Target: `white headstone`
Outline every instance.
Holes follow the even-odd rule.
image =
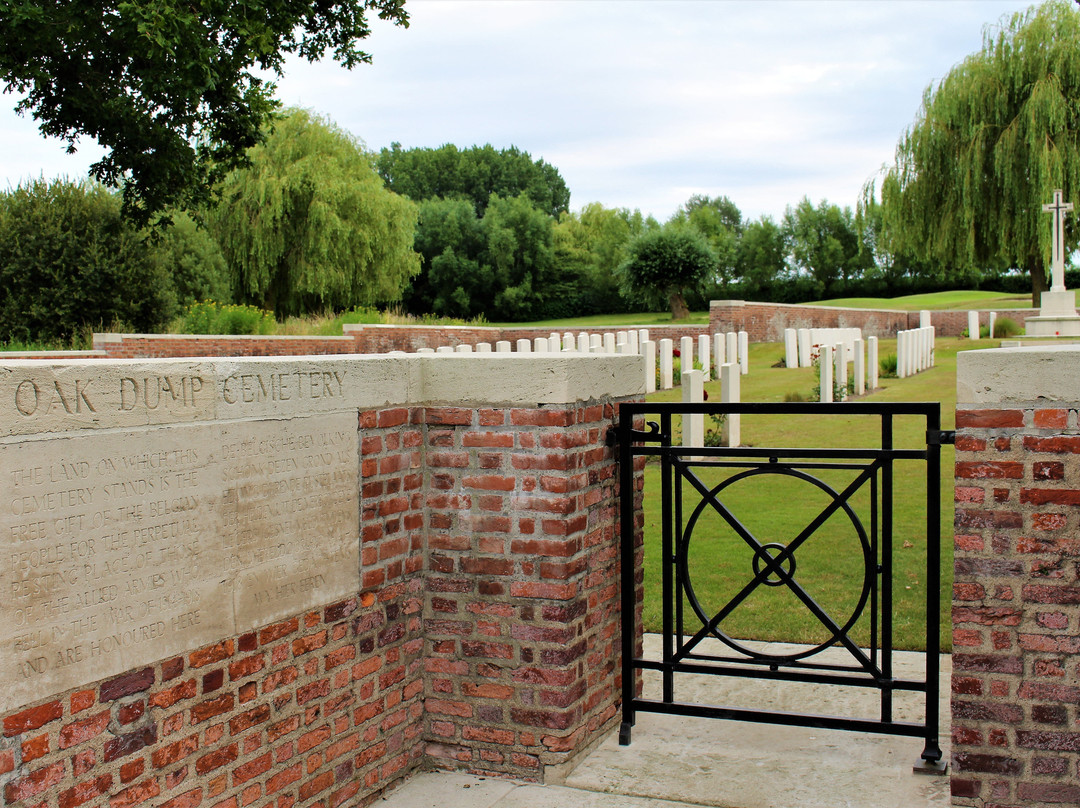
[[[616,339],[615,334],[608,332],[603,335],[603,349],[605,353],[612,354],[616,352]]]
[[[664,338],[659,341],[660,349],[660,355],[659,359],[660,367],[660,386],[662,390],[673,389],[673,340]]]
[[[738,339],[738,335],[734,332],[727,332],[725,335],[725,356],[727,363],[739,364]]]
[[[631,330],[627,332],[627,340],[630,352],[635,354],[639,353],[639,335],[637,330]]]
[[[604,349],[603,342],[603,337],[599,334],[591,334],[589,337],[589,347],[591,353],[602,353]]]
[[[426,347],[421,347],[416,350],[416,353],[421,354],[433,354],[436,352],[434,348]]]
[[[805,328],[801,328],[797,330],[798,355],[798,367],[807,368],[812,366],[812,346],[810,329]]]
[[[573,334],[569,332],[563,333],[562,342],[562,350],[571,351],[575,350],[576,346],[575,338]]]
[[[436,349],[436,353],[441,354],[452,353],[456,352],[452,346],[440,346]]]
[[[970,339],[978,339],[980,335],[979,332],[979,316],[978,311],[972,310],[968,312],[968,335]]]
[[[532,344],[529,339],[523,338],[516,341],[516,349],[518,353],[530,353],[531,351]]]
[[[930,327],[931,323],[931,312],[927,310],[920,310],[920,328],[925,328]]]
[[[738,359],[740,366],[741,372],[744,376],[748,373],[749,365],[749,355],[748,350],[749,346],[748,337],[748,332],[744,331],[740,331],[737,336],[738,342]]]
[[[492,344],[485,342],[481,342],[476,344],[475,351],[479,353],[492,353]]]
[[[715,378],[720,379],[720,367],[726,363],[726,339],[724,333],[713,333],[713,358],[714,374]]]
[[[461,344],[456,346],[455,353],[473,353],[473,346],[468,344]]]
[[[696,413],[682,414],[682,435],[684,447],[704,447],[704,417],[703,413]],[[703,373],[698,370],[687,370],[683,372],[681,386],[683,403],[703,403]]]
[[[645,361],[645,390],[646,394],[655,392],[656,388],[656,343],[650,340],[642,342],[642,351]]]
[[[703,381],[709,381],[711,376],[710,357],[710,337],[706,334],[698,335],[698,360],[702,367]]]
[[[582,332],[577,335],[577,351],[584,353],[588,353],[590,350],[589,334]]]
[[[819,364],[820,374],[819,382],[820,384],[820,391],[819,400],[823,403],[828,403],[833,401],[833,375],[834,369],[833,350],[831,346],[826,345],[821,347],[821,352]]]
[[[549,353],[549,342],[547,338],[541,337],[536,337],[533,341],[533,353]]]
[[[997,317],[996,312],[991,311],[989,314],[989,334],[990,338],[994,338],[994,334],[996,321]]]
[[[868,389],[872,391],[878,388],[879,374],[878,338],[875,336],[869,336],[867,342]]]
[[[694,369],[694,353],[693,338],[684,336],[680,340],[679,348],[680,352],[680,364],[681,372],[685,372]]]
[[[790,368],[798,367],[797,331],[792,328],[785,328],[784,333],[785,367]]]
[[[721,402],[726,403],[740,403],[740,369],[738,363],[725,363],[721,368],[720,378],[721,384]],[[741,414],[728,413],[724,419],[721,434],[722,444],[729,447],[736,447],[741,445]]]
[[[853,371],[854,390],[854,394],[859,396],[864,395],[866,391],[865,354],[864,344],[861,339],[855,341],[855,347]]]
[[[838,343],[835,347],[835,359],[834,357],[836,388],[839,392],[839,400],[846,400],[847,396],[847,371],[846,346],[842,343]]]

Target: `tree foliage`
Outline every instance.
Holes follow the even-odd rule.
[[[670,225],[647,231],[634,239],[628,246],[627,257],[619,268],[624,294],[628,296],[641,296],[651,307],[660,307],[666,302],[670,307],[673,319],[681,319],[689,315],[684,295],[689,291],[699,288],[716,269],[716,257],[705,238],[695,229]]]
[[[278,121],[264,143],[250,150],[250,166],[233,171],[222,183],[220,201],[209,211],[208,220],[235,277],[238,300],[275,311],[278,317],[327,308],[339,309],[398,300],[407,281],[420,269],[419,257],[412,249],[417,213],[415,204],[385,189],[374,169],[373,158],[353,136],[328,121],[301,110],[293,110]]]
[[[85,328],[118,324],[145,332],[159,327],[177,312],[177,298],[167,261],[158,253],[154,243],[121,216],[121,201],[105,187],[95,184],[37,180],[0,195],[0,338],[7,340],[69,340]]]
[[[497,150],[489,144],[460,150],[450,143],[437,148],[403,149],[397,142],[390,148],[382,148],[376,164],[389,189],[417,201],[433,198],[464,198],[473,202],[478,216],[483,216],[492,193],[503,199],[524,194],[533,205],[548,215],[556,217],[568,210],[570,193],[557,169],[541,159],[533,160],[529,154],[514,147]]]
[[[869,264],[868,257],[861,247],[850,208],[841,208],[822,199],[816,208],[805,196],[794,208],[788,207],[784,219],[784,228],[793,269],[814,278],[820,293],[827,297],[833,295],[851,279],[858,276]]]
[[[734,280],[739,247],[744,226],[741,211],[727,196],[721,196],[713,198],[703,195],[694,195],[675,213],[669,223],[674,225],[692,227],[705,237],[716,257],[720,282]]]
[[[6,0],[0,20],[4,48],[0,52],[0,77],[7,90],[22,94],[15,109],[32,113],[44,135],[63,138],[73,151],[80,137],[90,136],[110,151],[91,168],[97,180],[124,187],[125,211],[145,223],[153,213],[207,191],[216,173],[240,164],[247,149],[256,144],[277,103],[273,100],[274,86],[256,73],[262,70],[280,74],[285,56],[292,53],[314,62],[331,50],[335,59],[348,68],[371,60],[356,44],[369,35],[368,11],[401,26],[409,24],[403,0],[353,0],[341,4],[308,0],[109,0],[99,3]]]
[[[1080,14],[1080,10],[1063,0],[1050,0],[984,32],[982,50],[969,56],[936,85],[928,87],[915,122],[898,143],[895,166],[886,171],[880,182],[884,236],[892,250],[940,264],[952,271],[973,268],[982,270],[1011,266],[1030,271],[1036,307],[1040,291],[1046,288],[1046,273],[1051,253],[1051,222],[1040,206],[1049,201],[1055,188],[1063,188],[1067,200],[1074,200],[1080,192]],[[1072,217],[1066,233],[1067,251],[1076,248],[1078,231]],[[874,183],[864,188],[864,199],[874,198]]]

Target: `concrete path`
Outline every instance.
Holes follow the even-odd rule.
[[[689,806],[714,806],[718,808],[947,808],[950,802],[948,776],[915,775],[911,770],[923,747],[917,739],[829,730],[808,729],[640,713],[630,746],[618,747],[616,734],[610,735],[559,782],[540,786],[446,772],[419,773],[375,805],[387,808],[685,808]],[[700,676],[676,687],[677,699],[733,705],[765,704],[768,709],[801,709],[823,713],[873,716],[876,705],[873,691]],[[949,756],[948,693],[950,657],[942,657],[942,747]],[[897,676],[915,675],[922,667],[922,654],[897,654]],[[922,717],[914,698],[898,698],[898,718]],[[646,681],[647,694],[652,695],[657,683]]]

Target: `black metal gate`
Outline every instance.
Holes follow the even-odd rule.
[[[636,713],[641,711],[910,736],[926,741],[915,771],[941,773],[946,767],[939,744],[940,446],[953,436],[940,430],[940,404],[798,403],[772,404],[633,404],[622,404],[612,437],[618,444],[621,484],[623,717],[619,744],[629,745]],[[925,509],[925,679],[898,678],[893,666],[894,539],[912,547],[904,536],[894,537],[894,465],[899,460],[925,463],[926,496]],[[744,414],[779,415],[804,423],[809,434],[817,417],[841,415],[879,420],[879,438],[871,448],[765,448],[753,446],[687,449],[673,444],[673,417],[695,413],[725,417]],[[674,698],[678,674],[708,674],[872,688],[880,692],[878,718],[827,715],[683,702]],[[637,647],[640,596],[641,530],[635,496],[635,458],[658,459],[662,498],[659,558],[653,572],[662,578],[662,658],[646,659]],[[792,608],[805,609],[817,637],[805,645],[781,648],[737,639],[726,632],[725,621],[752,602],[779,597]],[[808,588],[802,567],[831,563],[810,558],[820,535],[839,530],[853,542],[854,589],[840,616]],[[781,541],[774,536],[756,536],[732,502],[749,482],[766,485],[776,507],[793,513],[803,499],[818,500],[812,514],[794,523],[803,526]],[[723,545],[738,558],[721,581],[728,595],[705,596],[694,583],[704,571],[696,553],[700,544]],[[895,720],[893,694],[901,690],[924,694],[923,722]],[[926,429],[916,448],[894,448],[894,423],[903,416],[909,433],[913,415]],[[641,671],[659,671],[662,694],[660,700],[642,698],[637,689]],[[711,538],[695,541],[695,528],[704,536],[713,524]]]

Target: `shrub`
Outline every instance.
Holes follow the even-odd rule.
[[[208,300],[188,305],[179,321],[172,329],[180,333],[198,334],[245,335],[262,335],[273,334],[276,329],[276,322],[272,313],[249,305],[223,304],[212,300]]]
[[[1021,334],[1023,331],[1015,321],[1006,317],[996,318],[994,330],[994,338],[1009,338]]]
[[[886,378],[896,378],[898,375],[898,358],[896,354],[888,354],[881,357],[879,361],[880,376]]]
[[[172,280],[147,237],[121,218],[119,198],[98,184],[38,180],[0,195],[0,339],[30,341],[71,340],[85,328],[118,324],[141,331],[155,330],[177,312],[177,300]]]

